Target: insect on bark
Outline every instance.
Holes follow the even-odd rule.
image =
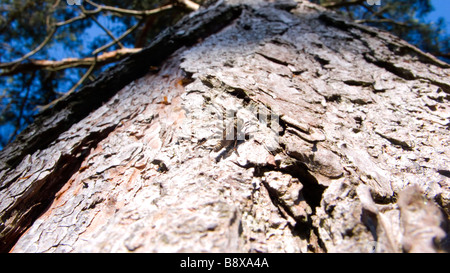
[[[213,148],[213,152],[218,152],[224,148],[227,148],[231,146],[229,145],[233,145],[233,149],[237,154],[239,157],[239,153],[237,151],[237,146],[239,141],[241,140],[245,140],[245,135],[242,131],[242,125],[243,121],[240,119],[234,118],[233,120],[224,127],[222,131],[222,135],[220,140]]]

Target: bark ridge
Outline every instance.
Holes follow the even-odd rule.
[[[450,188],[449,163],[450,70],[448,65],[387,33],[351,23],[324,9],[308,2],[221,1],[207,9],[200,9],[175,28],[160,36],[161,43],[125,60],[122,67],[129,65],[140,72],[114,88],[108,80],[87,88],[117,89],[97,102],[83,115],[67,119],[73,98],[68,98],[51,113],[45,113],[34,128],[54,128],[55,137],[40,145],[25,144],[34,137],[28,131],[15,147],[19,149],[24,145],[29,148],[13,155],[3,152],[1,158],[11,158],[0,170],[0,234],[2,251],[29,252],[375,252],[434,252],[447,250]],[[218,145],[220,135],[232,121],[243,138]],[[148,71],[144,67],[159,64],[158,71]],[[161,57],[142,57],[161,52]],[[118,70],[108,76],[121,75]],[[204,25],[216,25],[206,30]]]

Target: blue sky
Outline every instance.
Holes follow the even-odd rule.
[[[450,33],[450,0],[431,0],[434,10],[427,17],[426,15],[427,20],[432,21],[437,21],[438,17],[442,17],[445,19],[446,25],[447,33]]]

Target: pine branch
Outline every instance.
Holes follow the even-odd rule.
[[[56,31],[57,27],[53,27],[50,32],[46,37],[43,42],[34,49],[23,56],[22,57],[11,62],[4,63],[0,63],[0,68],[4,69],[5,68],[12,67],[14,70],[14,66],[18,66],[20,62],[24,61],[25,60],[35,54],[39,51],[51,40],[54,35]],[[2,75],[1,72],[0,75]]]
[[[85,1],[98,9],[127,15],[136,16],[142,16],[149,15],[161,12],[162,11],[173,8],[172,4],[167,5],[157,8],[150,10],[136,10],[124,9],[110,6],[102,5],[97,4],[89,0],[85,0]],[[86,10],[86,14],[91,14],[91,11]]]
[[[361,5],[366,0],[353,0],[349,1],[339,1],[327,3],[320,4],[324,7],[329,8],[337,8],[346,7],[354,5]]]
[[[124,48],[124,45],[118,40],[116,38],[111,31],[110,31],[99,22],[94,16],[90,16],[90,19],[92,19],[109,37],[116,43],[121,47],[119,48]],[[81,6],[76,6],[81,10],[82,14],[86,14],[86,10]]]
[[[102,5],[97,4],[89,0],[86,0],[86,2],[97,8],[94,10],[87,10],[80,6],[82,13],[80,15],[64,21],[53,24],[50,32],[43,41],[43,42],[34,49],[14,61],[4,63],[0,63],[0,76],[10,76],[21,72],[34,71],[39,69],[54,70],[58,70],[75,67],[89,67],[92,63],[94,58],[69,58],[58,61],[42,60],[31,60],[26,63],[21,63],[38,52],[51,41],[58,28],[89,17],[107,33],[114,41],[97,49],[93,53],[94,55],[99,53],[117,43],[121,48],[121,50],[109,52],[104,55],[98,56],[98,65],[105,64],[122,59],[126,55],[139,51],[141,49],[128,49],[119,41],[136,29],[140,25],[137,24],[117,38],[107,29],[96,20],[92,15],[105,11],[109,11],[134,16],[142,16],[154,14],[174,7],[173,3],[155,9],[142,11],[125,9]],[[196,3],[189,0],[175,0],[179,3],[192,10],[197,10],[200,6]],[[57,0],[54,7],[60,2]]]
[[[34,71],[44,69],[44,70],[55,71],[69,68],[90,67],[95,61],[99,67],[100,66],[114,62],[116,62],[130,55],[141,51],[141,48],[124,48],[104,53],[98,56],[97,55],[97,60],[95,57],[77,58],[67,58],[60,60],[56,61],[50,60],[30,60],[26,63],[14,64],[10,64],[9,66],[3,65],[2,70],[0,73],[0,76],[10,76],[15,74]]]
[[[192,1],[188,0],[178,0],[178,4],[179,3],[183,5],[187,8],[193,11],[198,10],[200,7],[200,5]]]
[[[394,24],[403,27],[411,27],[407,24],[402,22],[400,22],[390,19],[386,18],[382,18],[380,19],[369,19],[355,20],[355,23],[385,23]]]
[[[96,61],[94,61],[94,62],[87,71],[82,77],[68,92],[64,93],[64,95],[54,100],[46,105],[36,107],[36,110],[37,108],[39,112],[42,112],[49,108],[53,106],[60,101],[65,99],[77,89],[91,74],[96,66]]]
[[[120,36],[117,39],[118,42],[134,31],[142,22],[142,20],[139,20],[136,24],[127,30]],[[92,55],[96,55],[101,52],[105,50],[113,45],[117,43],[115,40],[111,42],[99,48],[98,48],[92,52]]]

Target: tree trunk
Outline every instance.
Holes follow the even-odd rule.
[[[194,13],[160,36],[147,48],[128,58],[94,82],[43,113],[0,156],[0,243],[0,251],[27,252],[421,252],[448,251],[447,227],[450,211],[450,122],[450,66],[385,32],[349,22],[333,13],[306,1],[269,3],[255,0],[245,2],[223,1]]]

